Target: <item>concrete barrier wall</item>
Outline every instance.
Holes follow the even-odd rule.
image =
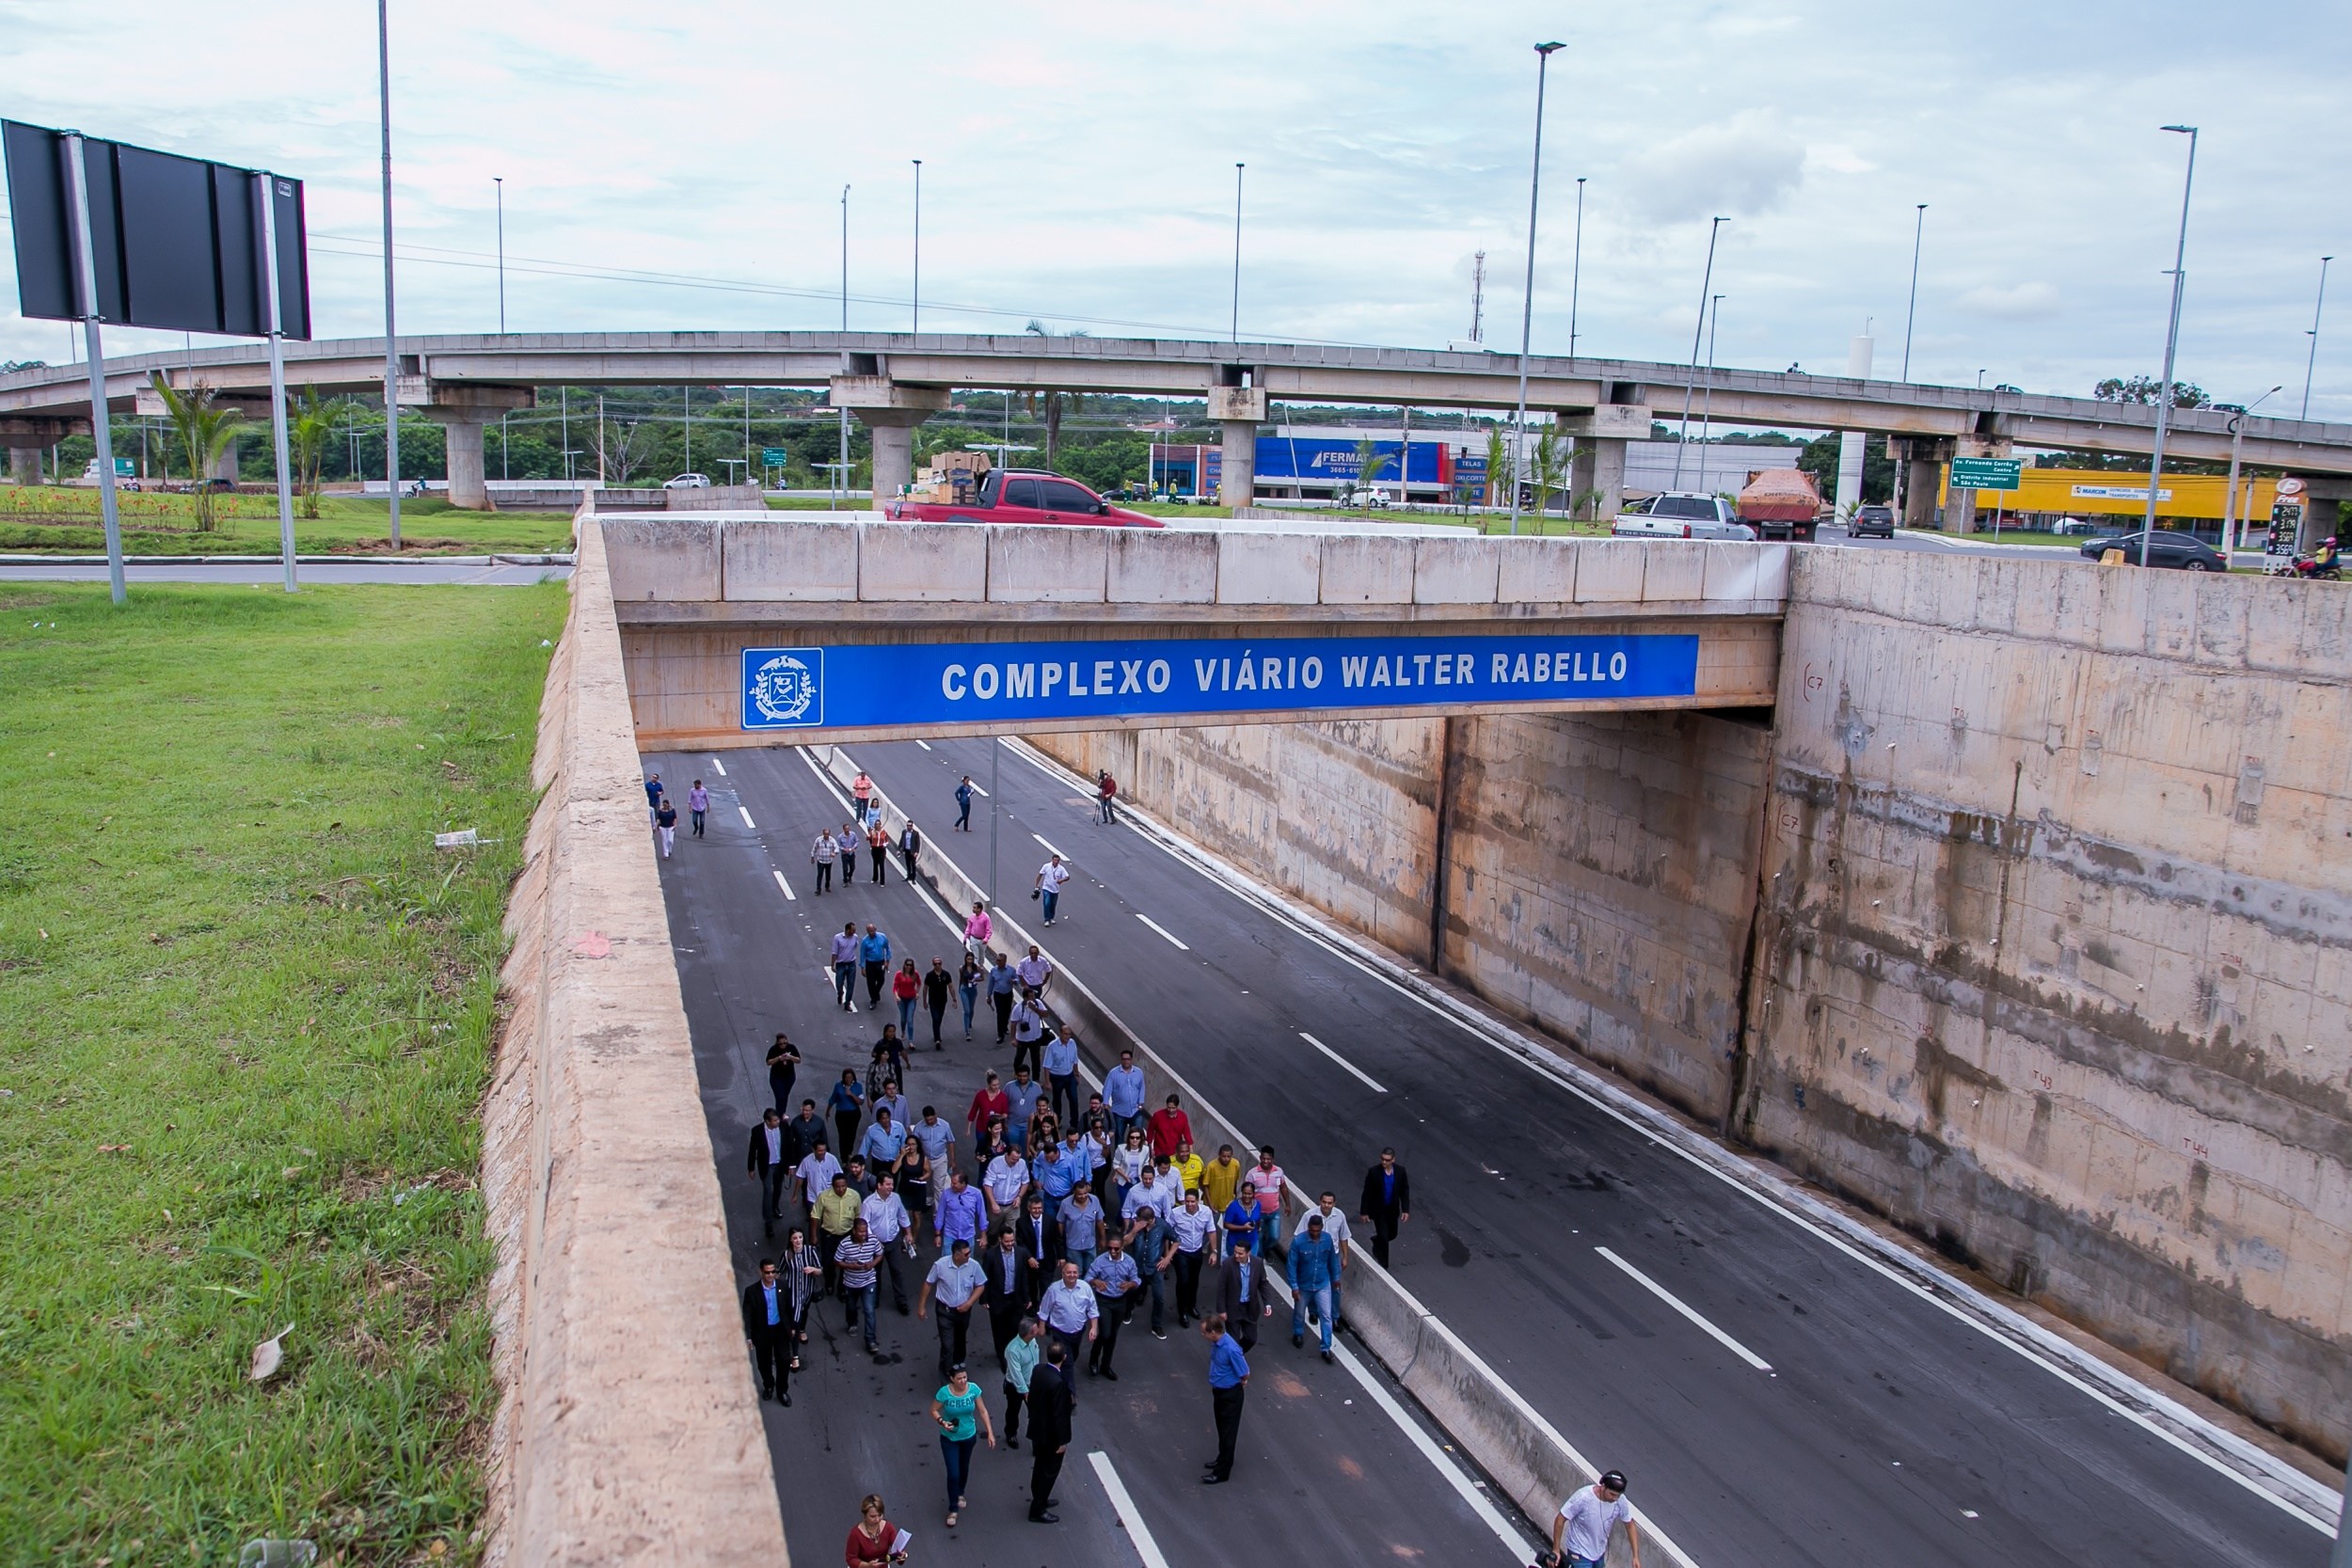
[[[485,1115],[484,1190],[499,1259],[491,1301],[501,1402],[493,1428],[485,1561],[499,1568],[680,1563],[776,1565],[787,1561],[771,1465],[742,1341],[723,1214],[652,849],[599,525],[582,521],[570,621],[549,669],[533,771],[542,797],[507,919],[514,945],[501,977],[510,1012]]]
[[[2076,563],[1823,549],[1799,552],[1772,729],[1719,716],[1635,714],[1457,719],[1451,754],[1445,954],[1451,976],[1701,1117],[1733,1132],[2153,1365],[2340,1461],[2352,1435],[2352,596],[2329,585],[2085,568]],[[1410,958],[1425,961],[1445,756],[1438,722],[1037,736],[1079,771],[1104,767],[1172,826]]]

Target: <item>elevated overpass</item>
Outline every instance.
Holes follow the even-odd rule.
[[[913,430],[961,388],[1201,397],[1223,430],[1227,499],[1248,500],[1257,427],[1281,401],[1501,410],[1515,406],[1518,356],[1422,349],[1099,338],[796,331],[735,333],[529,333],[402,337],[400,400],[448,427],[453,500],[486,505],[481,483],[483,427],[548,385],[739,385],[817,387],[872,428],[878,493],[890,494],[910,477]],[[2152,451],[2154,409],[2095,400],[1846,377],[1716,368],[1708,376],[1715,422],[1860,431],[1900,438],[1913,463],[1925,467],[1955,455],[2001,455],[2021,445],[2141,455]],[[1530,360],[1528,405],[1580,439],[1575,489],[1615,493],[1622,486],[1623,441],[1646,437],[1652,420],[1678,415],[1689,368],[1679,364],[1544,356]],[[108,363],[109,406],[133,412],[152,372],[251,397],[267,388],[266,344],[254,342],[125,357]],[[0,374],[0,440],[32,449],[87,425],[88,386],[82,367],[63,365]],[[2253,417],[2244,420],[2243,461],[2312,478],[2321,498],[2352,480],[2352,424]],[[381,389],[383,341],[369,338],[287,344],[288,380],[332,393]],[[2230,457],[2229,415],[2214,410],[2179,410],[2167,436],[2169,453],[2220,462]],[[1922,472],[1905,493],[1932,496]]]
[[[871,738],[1154,728],[1488,712],[1766,707],[1773,701],[1790,547],[1783,545],[1289,531],[1244,525],[1201,531],[900,523],[752,514],[582,518],[580,549],[602,555],[610,576],[637,734],[645,750],[702,750]]]

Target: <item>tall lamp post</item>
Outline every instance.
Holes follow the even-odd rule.
[[[2313,325],[2308,335],[2312,339],[2307,366],[2307,374],[2299,418],[2308,420],[2309,407],[2325,292],[2327,271],[2333,256],[2323,255],[2317,296],[2315,300]]]
[[[2144,568],[2149,564],[2152,537],[2155,525],[2165,444],[2172,406],[2175,361],[2185,280],[2185,245],[2199,128],[2186,125],[2167,125],[2162,130],[2189,136],[2189,150],[2185,166],[2181,218],[2179,225],[2166,348],[2158,388],[2151,468],[2138,563]]]
[[[1578,177],[1572,266],[1570,344],[1569,358],[1574,359],[1579,334],[1578,327],[1579,304],[1581,292],[1581,253],[1585,187],[1588,177]]]
[[[1720,323],[1720,305],[1724,295],[1720,293],[1711,295],[1711,306],[1707,335],[1706,389],[1704,395],[1702,420],[1702,446],[1711,440],[1711,379],[1716,361],[1716,337]],[[1700,482],[1703,486],[1707,483],[1704,452],[1701,459]]]
[[[1236,191],[1234,212],[1234,255],[1232,274],[1232,310],[1230,340],[1232,344],[1238,345],[1238,293],[1241,261],[1243,181],[1245,166],[1242,162],[1236,162]]]
[[[502,336],[506,331],[506,300],[503,239],[502,177],[493,177],[496,190],[497,233],[497,264],[499,330]]]
[[[922,159],[911,159],[914,170],[913,297],[911,331],[919,333],[920,261],[921,175]]]
[[[397,551],[401,543],[397,413],[397,358],[395,341],[391,144],[389,126],[389,0],[378,0],[382,211],[385,325],[384,398],[386,424],[386,457],[390,546]]]
[[[1540,184],[1541,139],[1548,66],[1550,55],[1565,46],[1558,40],[1534,44],[1539,59],[1538,86],[1531,170],[1531,189],[1522,316],[1522,339],[1514,424],[1511,474],[1510,533],[1518,532],[1520,475],[1524,461],[1524,436],[1532,331],[1532,297]]]
[[[1678,488],[1688,433],[1688,417],[1691,411],[1702,336],[1708,315],[1711,266],[1720,227],[1728,218],[1717,216],[1712,219],[1698,315],[1694,329],[1689,372],[1686,377],[1686,396],[1677,438],[1675,470],[1670,488]]]
[[[2228,423],[2232,437],[2231,455],[2222,534],[2222,548],[2226,556],[2234,549],[2243,547],[2245,528],[2251,518],[2238,515],[2240,456],[2244,421],[2260,404],[2282,389],[2282,384],[2273,388],[2235,411]]]
[[[1915,250],[1906,321],[1906,328],[1902,364],[1902,379],[1908,383],[1914,327],[1915,321],[1916,293],[1924,225],[1924,214],[1929,204],[1923,202],[1915,204]]]
[[[840,325],[844,336],[843,367],[847,369],[846,333],[848,326],[849,234],[849,198],[851,186],[845,182],[840,198],[841,214],[841,252]],[[849,416],[846,409],[836,406],[834,412],[838,428],[837,461],[834,472],[840,494],[840,504],[846,504],[849,483]]]

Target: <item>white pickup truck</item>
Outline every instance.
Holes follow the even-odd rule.
[[[1613,536],[1634,538],[1687,538],[1730,540],[1755,540],[1756,531],[1737,519],[1731,502],[1712,494],[1690,492],[1667,492],[1629,505],[1614,517]]]

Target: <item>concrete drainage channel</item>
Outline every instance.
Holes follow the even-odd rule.
[[[1348,1330],[1528,1520],[1546,1529],[1561,1500],[1596,1478],[1599,1470],[1443,1323],[1360,1250],[1351,1262],[1345,1314]],[[1051,1012],[1057,1026],[1073,1030],[1096,1078],[1126,1049],[1146,1064],[1155,1082],[1171,1085],[1237,1149],[1253,1150],[1260,1146],[1057,959]],[[924,879],[944,904],[951,930],[961,928],[954,915],[985,899],[984,892],[932,841],[923,852]],[[1647,1560],[1686,1568],[1697,1565],[1638,1507]],[[808,747],[805,753],[846,792],[859,770],[843,747]],[[1529,1544],[1485,1498],[1464,1491],[1512,1551],[1524,1556]],[[1037,939],[999,907],[991,910],[1008,951],[1020,951]],[[1313,1199],[1294,1181],[1284,1194],[1291,1226],[1301,1224]],[[907,826],[906,815],[877,788],[873,797],[894,839]],[[1610,1568],[1629,1568],[1630,1556],[1620,1535],[1607,1559]],[[1477,1484],[1433,1454],[1459,1489]],[[1358,1370],[1368,1388],[1384,1397],[1376,1380]]]

